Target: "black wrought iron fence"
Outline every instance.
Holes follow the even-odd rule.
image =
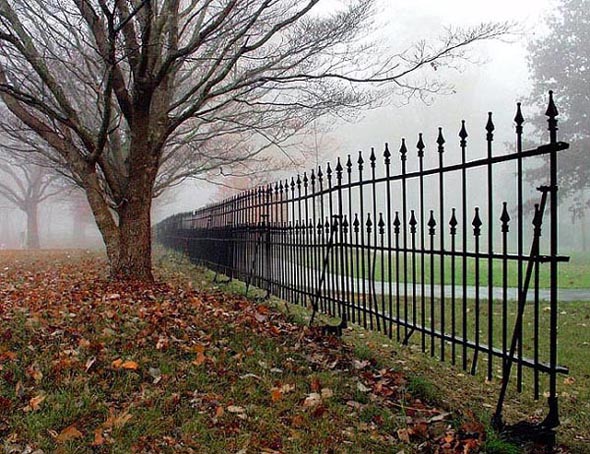
[[[557,141],[557,112],[551,92],[547,110],[549,143],[530,149],[523,149],[523,117],[519,103],[515,119],[516,149],[494,154],[494,125],[491,112],[485,127],[485,146],[481,157],[469,157],[467,125],[463,122],[451,154],[440,127],[434,147],[428,147],[420,134],[413,154],[403,138],[397,160],[387,144],[379,158],[373,149],[368,157],[362,154],[306,172],[293,178],[247,191],[196,211],[174,215],[156,226],[157,239],[165,245],[186,252],[192,260],[287,300],[383,333],[404,343],[417,342],[423,351],[476,374],[480,369],[488,380],[498,378],[501,387],[494,423],[502,426],[502,408],[508,384],[515,383],[519,392],[529,385],[536,399],[547,391],[549,411],[541,426],[551,428],[558,425],[557,375],[568,370],[558,364],[557,337],[558,299],[558,263],[569,259],[558,254],[557,154],[569,144]],[[543,160],[547,170],[546,183],[534,189],[523,177],[526,164]],[[540,288],[540,273],[549,273],[549,288]],[[436,156],[437,165],[428,166],[428,154]],[[537,199],[532,210],[525,209],[530,198]]]

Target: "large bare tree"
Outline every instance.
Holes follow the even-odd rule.
[[[438,42],[420,42],[408,49],[379,54],[368,36],[374,11],[374,0],[346,0],[329,2],[333,10],[327,11],[322,0],[0,0],[0,95],[11,113],[49,145],[53,156],[83,188],[106,246],[113,278],[151,280],[150,210],[152,197],[161,188],[222,163],[248,159],[269,148],[278,147],[312,121],[327,114],[345,115],[387,100],[393,93],[409,96],[437,92],[442,86],[430,77],[432,70],[456,62],[474,41],[499,37],[508,30],[505,24],[484,24],[467,30],[449,30]]]

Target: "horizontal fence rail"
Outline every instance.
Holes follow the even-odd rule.
[[[523,150],[523,117],[519,103],[515,119],[516,145],[512,152],[494,155],[494,125],[491,112],[485,126],[484,157],[469,159],[466,122],[462,122],[457,146],[453,147],[455,162],[446,163],[447,143],[440,127],[434,146],[428,147],[420,133],[413,154],[403,138],[396,158],[386,143],[383,153],[351,156],[292,178],[249,190],[216,204],[168,218],[156,226],[157,239],[166,246],[186,252],[192,261],[266,290],[270,294],[388,335],[403,343],[417,342],[422,351],[475,374],[482,373],[488,381],[498,377],[501,387],[494,423],[502,426],[502,407],[508,383],[515,383],[518,392],[529,386],[537,399],[548,389],[550,411],[542,425],[550,428],[558,425],[556,375],[568,371],[557,362],[557,266],[569,258],[558,255],[557,154],[569,144],[557,141],[557,110],[550,92],[548,116],[549,144]],[[522,172],[529,161],[542,162],[547,170],[546,182],[538,188],[530,187]],[[549,275],[549,301],[540,300],[540,276]]]

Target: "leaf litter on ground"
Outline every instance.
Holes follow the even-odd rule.
[[[291,323],[284,315],[262,303],[216,290],[198,291],[182,279],[168,283],[110,282],[103,273],[105,262],[97,253],[72,252],[16,253],[1,252],[0,265],[4,270],[0,290],[0,396],[0,439],[4,450],[14,447],[41,452],[107,452],[116,447],[123,452],[259,452],[374,452],[475,453],[482,446],[486,429],[473,418],[462,424],[452,423],[457,416],[411,395],[405,373],[393,368],[378,368],[374,361],[355,358],[353,349],[336,337],[323,335],[321,330]]]

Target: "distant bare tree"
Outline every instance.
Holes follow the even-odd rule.
[[[152,280],[150,210],[153,196],[163,188],[208,169],[251,159],[265,150],[281,146],[315,119],[329,114],[349,115],[398,95],[418,96],[439,91],[443,85],[433,77],[432,67],[441,68],[465,57],[468,46],[477,41],[496,38],[508,32],[507,24],[483,24],[474,28],[450,30],[438,42],[421,42],[409,49],[378,55],[368,33],[375,0],[346,0],[332,3],[333,11],[318,10],[318,0],[0,0],[0,94],[7,108],[50,146],[53,161],[64,165],[85,192],[105,244],[113,278]]]
[[[38,212],[40,204],[64,190],[63,184],[59,184],[59,176],[47,168],[10,156],[0,156],[0,196],[24,212],[27,220],[25,244],[28,249],[36,249],[40,247],[39,235]]]

